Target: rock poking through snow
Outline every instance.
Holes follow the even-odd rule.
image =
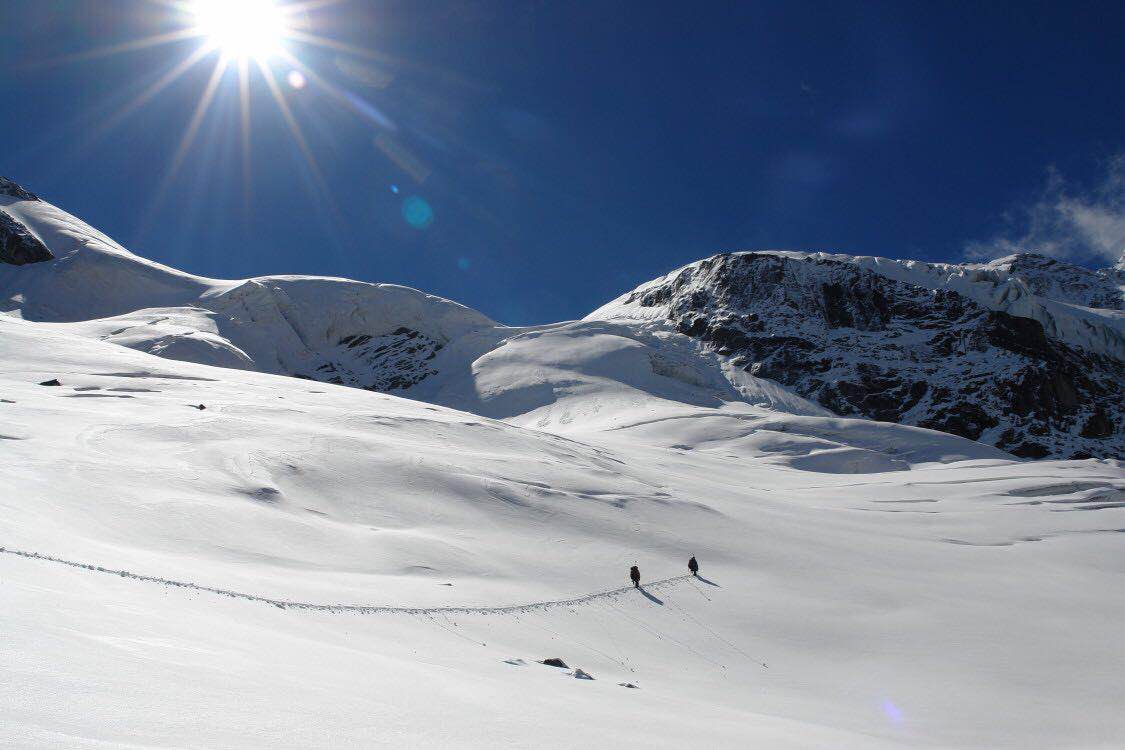
[[[0,263],[18,266],[48,261],[54,258],[49,249],[35,236],[28,229],[25,225],[0,207]]]

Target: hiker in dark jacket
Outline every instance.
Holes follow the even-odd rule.
[[[635,565],[631,567],[630,573],[630,577],[635,587],[639,588],[640,577],[639,568]]]
[[[693,576],[698,576],[699,565],[694,555],[688,560],[688,566],[689,570]]]

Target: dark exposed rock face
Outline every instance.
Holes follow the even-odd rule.
[[[919,426],[959,435],[976,441],[986,430],[997,425],[998,421],[986,412],[979,404],[969,401],[959,401],[947,407],[939,408],[935,413],[919,422]]]
[[[898,281],[851,264],[824,258],[794,258],[769,254],[742,253],[716,256],[688,267],[664,283],[639,289],[624,302],[661,309],[683,334],[692,336],[752,375],[774,380],[838,414],[922,426],[980,440],[1025,457],[1118,456],[1125,454],[1125,435],[1121,430],[1125,363],[1104,354],[1092,353],[1048,337],[1038,321],[987,309],[954,291],[929,289]]]
[[[1112,437],[1115,428],[1108,413],[1101,409],[1097,409],[1090,417],[1084,425],[1080,434],[1085,438],[1103,439]]]
[[[52,260],[54,256],[44,244],[36,237],[19,221],[0,207],[0,262],[15,265],[22,265]]]
[[[5,196],[21,200],[38,201],[39,199],[36,195],[26,190],[10,179],[0,176],[0,196]]]
[[[420,332],[405,328],[400,328],[386,335],[352,334],[339,339],[335,353],[324,356],[324,360],[313,372],[299,376],[316,380],[383,392],[407,389],[437,372],[429,365],[443,345]]]

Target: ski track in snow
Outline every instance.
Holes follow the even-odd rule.
[[[600,599],[615,600],[635,589],[632,585],[616,589],[592,593],[569,599],[544,601],[518,605],[492,606],[465,606],[409,607],[384,605],[322,604],[277,599],[181,581],[146,575],[69,560],[33,552],[0,547],[0,553],[36,560],[44,561],[133,580],[215,594],[243,600],[268,604],[284,609],[294,609],[342,613],[432,615],[437,614],[504,614],[537,611],[555,608],[587,604]],[[642,590],[655,590],[670,587],[691,578],[690,574],[650,582],[644,585]]]

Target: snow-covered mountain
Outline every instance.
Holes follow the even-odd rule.
[[[1093,271],[1041,255],[1031,254],[1022,254],[1003,257],[988,264],[985,268],[1002,270],[1008,274],[1008,278],[1017,280],[1025,285],[1037,297],[1064,302],[1085,307],[1122,311],[1124,294],[1112,268]]]
[[[714,256],[646,284],[592,313],[587,319],[659,325],[669,324],[723,358],[728,367],[779,383],[835,413],[928,427],[986,442],[1023,457],[1125,456],[1125,433],[1121,429],[1125,391],[1125,319],[1118,290],[1110,286],[1103,275],[1038,256],[1009,257],[986,265],[929,264],[878,258],[784,252],[745,252]],[[1093,309],[1076,304],[1093,300],[1104,302],[1112,309]]]
[[[396,285],[363,283],[342,279],[280,276],[234,281],[200,278],[139,258],[81,221],[22,190],[0,192],[0,210],[24,227],[30,239],[51,250],[41,261],[16,267],[0,265],[0,310],[30,320],[69,324],[68,330],[173,359],[295,376],[380,390],[408,387],[431,373],[428,362],[448,342],[473,330],[497,326],[488,317],[453,302]]]
[[[203,279],[144,261],[60,210],[21,194],[0,197],[0,204],[53,258],[0,270],[0,656],[0,745],[6,748],[453,747],[1114,747],[1125,734],[1121,710],[1121,529],[1125,527],[1125,472],[1119,459],[1024,461],[987,444],[922,427],[838,415],[778,380],[757,376],[711,338],[679,332],[669,297],[649,307],[626,298],[586,320],[516,330],[416,290],[331,279],[275,277],[243,281]],[[946,311],[915,288],[894,288],[885,331],[857,330],[895,344],[923,321],[947,333]],[[860,274],[860,286],[817,314],[857,324],[886,319],[867,294],[893,281]],[[808,285],[849,269],[776,254]],[[979,334],[992,309],[957,292],[966,335]],[[698,290],[732,308],[746,303],[716,281]],[[1061,340],[1062,323],[1043,339],[1091,357],[1109,357]],[[702,563],[701,579],[684,576],[689,554]],[[629,587],[626,571],[640,565],[644,589]],[[815,335],[813,314],[790,321]]]
[[[0,265],[0,311],[29,320],[52,323],[62,330],[168,358],[237,369],[248,369],[396,393],[489,416],[564,429],[585,418],[627,423],[635,412],[663,402],[717,405],[737,401],[774,405],[796,414],[828,414],[825,410],[770,382],[745,377],[736,389],[722,372],[719,360],[673,330],[653,331],[632,326],[581,322],[525,328],[505,327],[462,305],[399,286],[309,277],[266,277],[235,282],[197,277],[137,257],[79,220],[25,192],[12,192],[5,208],[53,253],[49,261],[17,267]]]
[[[1125,314],[1113,270],[1094,272],[1040,256],[1017,255],[984,264],[936,264],[820,253],[772,252],[726,254],[700,261],[643,285],[576,322],[521,328],[505,327],[457,303],[400,286],[308,277],[282,276],[230,281],[196,277],[137,257],[82,222],[7,180],[0,187],[0,209],[16,229],[0,229],[0,238],[22,265],[0,264],[0,311],[26,319],[60,324],[67,330],[172,359],[292,376],[398,394],[517,423],[565,431],[589,419],[608,424],[629,423],[654,404],[761,404],[790,414],[856,416],[935,429],[993,445],[1022,457],[1124,456]]]

